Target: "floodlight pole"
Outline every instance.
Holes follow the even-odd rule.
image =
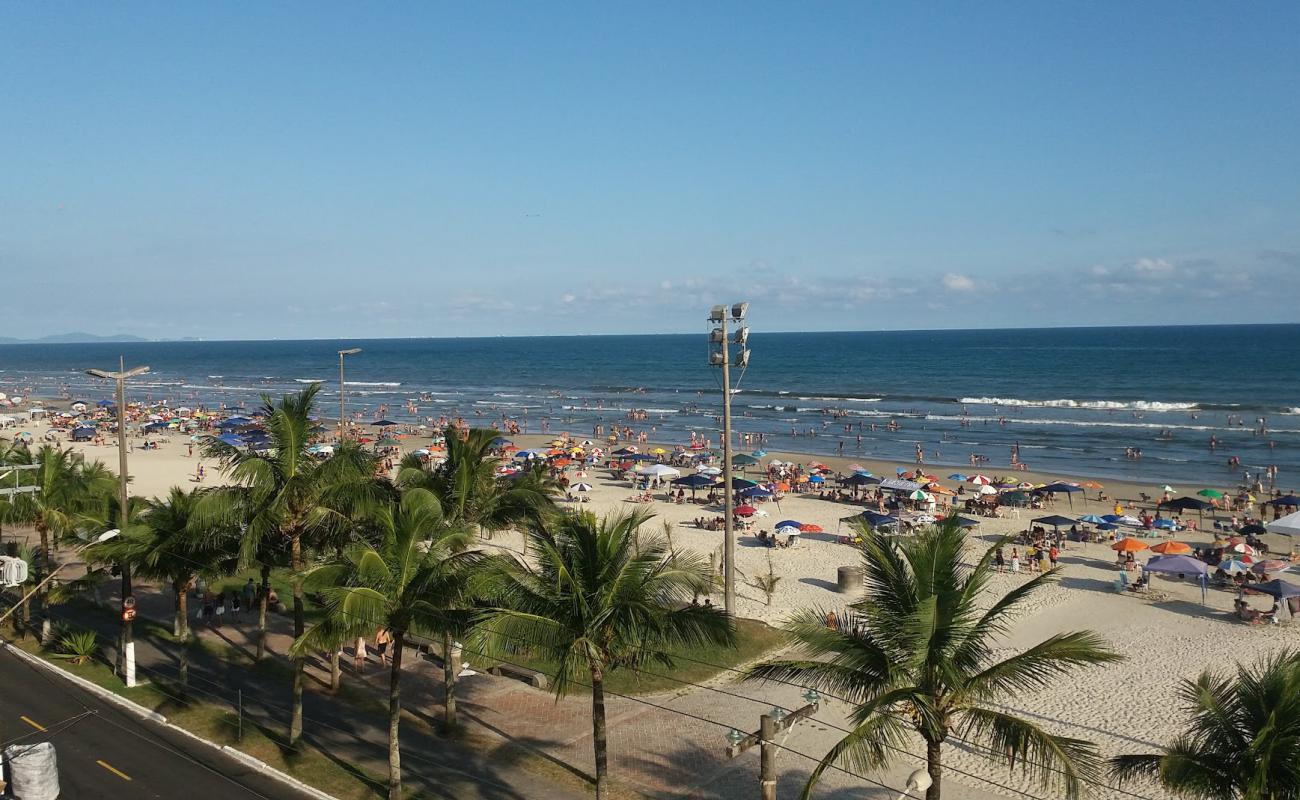
[[[737,361],[743,367],[748,365],[749,352],[747,348],[748,328],[743,326],[749,303],[736,303],[729,308],[725,306],[714,306],[710,313],[709,322],[718,325],[710,334],[710,342],[718,346],[718,351],[710,354],[710,365],[721,367],[722,373],[723,413],[722,437],[723,442],[724,520],[723,575],[724,581],[724,607],[727,614],[735,615],[735,564],[734,497],[732,455],[731,389],[730,372],[731,360],[728,342],[728,314],[737,327],[735,342],[740,349]]]
[[[339,405],[340,409],[339,420],[339,441],[341,445],[345,438],[345,401],[344,360],[345,356],[356,354],[361,352],[361,348],[352,348],[338,351],[339,359],[339,390],[340,396]]]
[[[731,615],[735,615],[735,538],[733,518],[734,514],[734,496],[731,439],[731,401],[729,353],[727,339],[727,322],[725,316],[722,321],[721,359],[723,404],[723,437],[724,523],[724,610]]]
[[[95,369],[85,370],[88,375],[115,380],[116,390],[119,459],[119,528],[125,531],[129,520],[128,465],[126,431],[125,383],[127,379],[150,372],[149,366],[141,366],[126,370],[124,366],[124,357],[119,356],[119,371],[115,372]],[[136,686],[136,675],[132,620],[134,601],[130,565],[124,562],[119,564],[121,575],[122,613],[121,642],[118,657],[120,674],[128,688]]]

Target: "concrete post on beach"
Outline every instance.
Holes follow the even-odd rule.
[[[859,566],[842,566],[838,568],[837,585],[836,591],[840,593],[850,593],[860,589],[863,583],[864,577],[863,569]]]

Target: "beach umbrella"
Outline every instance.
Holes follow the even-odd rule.
[[[236,435],[227,433],[217,436],[218,440],[229,445],[238,447],[246,444],[245,440]]]
[[[1109,514],[1105,515],[1102,515],[1101,519],[1105,521],[1106,523],[1115,524],[1121,519],[1122,519],[1122,515],[1114,514]]]
[[[666,454],[667,452],[665,449],[660,447],[661,448],[656,448],[651,451],[652,453],[660,455]]]
[[[793,527],[797,528],[801,527],[802,523],[798,521],[792,519],[788,519],[776,523],[776,528],[785,527]]]
[[[1278,599],[1287,599],[1300,596],[1300,586],[1279,579],[1275,579],[1264,583],[1246,585],[1246,589],[1266,594]]]
[[[1098,482],[1094,481],[1085,481],[1079,485],[1084,488],[1096,490],[1100,490],[1104,488],[1104,485]]]
[[[1120,540],[1111,545],[1111,549],[1121,552],[1136,552],[1142,550],[1148,549],[1149,545],[1135,538],[1129,537]]]
[[[780,492],[788,492],[792,489],[789,484],[785,482],[777,482],[775,486],[776,490]]]
[[[824,532],[823,528],[817,524],[807,523],[798,526],[800,532],[809,533],[820,533]]]
[[[733,466],[739,466],[744,467],[757,465],[759,461],[758,459],[748,454],[741,453],[733,456],[731,460]]]
[[[592,486],[589,484],[584,482],[580,482],[573,485],[571,488],[579,492],[589,492],[592,490]]]
[[[1097,525],[1108,523],[1108,520],[1093,514],[1088,514],[1078,518],[1080,522]]]
[[[920,501],[929,501],[933,499],[930,495],[923,490],[918,489],[909,494],[909,499]]]
[[[1183,555],[1193,552],[1193,548],[1185,543],[1171,540],[1159,543],[1151,548],[1151,551],[1165,555]]]
[[[391,426],[399,424],[397,423],[386,419],[383,419],[369,423],[373,426],[380,427],[386,427]]]
[[[742,496],[747,498],[762,497],[770,497],[775,493],[761,486],[757,486],[743,490],[740,492]]]
[[[1169,485],[1165,485],[1160,488],[1162,492],[1173,494],[1178,491]]]
[[[982,495],[992,495],[997,494],[997,489],[990,485],[984,484],[986,485],[980,485],[979,494]]]
[[[1228,548],[1231,552],[1251,556],[1257,555],[1257,552],[1255,548],[1243,542],[1233,544]]]
[[[1253,572],[1264,574],[1280,572],[1287,570],[1290,566],[1291,562],[1273,559],[1268,559],[1256,562],[1251,568]]]
[[[743,478],[733,477],[731,489],[736,490],[740,490],[752,488],[758,485],[757,482]]]
[[[1139,519],[1130,515],[1124,515],[1117,518],[1114,523],[1118,524],[1132,526],[1136,527],[1142,525],[1142,521]]]
[[[1300,536],[1300,512],[1296,512],[1280,518],[1266,525],[1267,531],[1271,533],[1279,534],[1289,536]]]
[[[777,533],[789,536],[792,535],[797,537],[800,533],[799,528],[790,526],[778,526],[775,530]]]
[[[719,476],[723,471],[721,468],[716,467],[703,467],[697,470],[697,474],[712,476]]]
[[[847,477],[840,482],[844,485],[859,486],[878,484],[881,481],[868,473],[861,473],[859,472]]]
[[[1187,574],[1204,575],[1209,569],[1208,565],[1194,558],[1184,555],[1167,555],[1160,557],[1152,558],[1143,565],[1144,571],[1171,574]]]
[[[674,468],[661,464],[655,464],[638,471],[638,474],[655,478],[674,477],[680,476],[680,471]]]
[[[825,482],[825,479],[820,475],[815,474],[808,477],[810,483],[820,484]]]
[[[758,511],[754,507],[746,505],[742,505],[733,509],[733,513],[738,516],[746,517],[755,515]]]
[[[992,484],[992,480],[986,476],[980,474],[976,474],[966,478],[967,483],[984,486]]]
[[[1264,502],[1263,505],[1275,505],[1285,507],[1296,507],[1300,506],[1300,497],[1293,494],[1289,494]]]
[[[1117,530],[1119,526],[1113,523],[1109,523],[1103,522],[1103,523],[1096,525],[1096,529],[1104,531],[1110,531]]]
[[[697,473],[673,479],[671,482],[673,485],[684,486],[693,489],[704,488],[714,485],[714,481],[711,477]]]
[[[767,456],[767,451],[760,449],[753,452],[753,457],[757,458],[761,458]]]
[[[843,518],[839,521],[844,522],[865,522],[874,528],[897,524],[898,520],[896,517],[878,513],[870,510],[865,510],[859,514]]]
[[[1223,571],[1230,575],[1240,574],[1249,572],[1251,568],[1251,564],[1242,560],[1232,559],[1228,559],[1220,562],[1217,566],[1218,569]]]
[[[1197,492],[1197,495],[1211,498],[1220,499],[1224,497],[1224,492],[1209,488],[1205,488]]]
[[[946,477],[950,480],[960,481],[964,481],[968,480],[968,476],[960,473],[953,473]]]
[[[1172,530],[1176,527],[1175,522],[1171,519],[1163,518],[1161,519],[1154,520],[1153,525],[1154,528],[1165,530]]]
[[[1031,520],[1032,524],[1039,524],[1051,526],[1057,528],[1064,526],[1071,526],[1076,524],[1076,520],[1072,518],[1059,515],[1051,515]]]

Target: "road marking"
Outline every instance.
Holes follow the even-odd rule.
[[[46,728],[25,715],[21,715],[20,719],[30,725],[36,729],[40,731],[46,731]]]
[[[132,781],[131,777],[110,765],[106,762],[102,760],[96,760],[97,764],[110,772],[127,781]]]

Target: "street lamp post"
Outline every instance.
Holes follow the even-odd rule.
[[[344,358],[348,355],[352,355],[362,352],[361,348],[351,348],[338,351],[339,361],[339,392],[340,396],[339,403],[340,412],[339,417],[339,441],[341,445],[345,438],[345,392],[344,369]]]
[[[723,421],[724,541],[723,562],[724,584],[724,609],[729,614],[735,614],[735,542],[733,516],[734,499],[731,436],[731,395],[730,368],[733,364],[743,368],[748,366],[750,353],[747,344],[749,329],[743,325],[749,304],[743,301],[730,306],[730,321],[737,326],[732,343],[738,346],[739,350],[735,360],[731,359],[728,347],[728,307],[719,305],[712,307],[708,321],[716,326],[710,332],[710,342],[713,348],[710,353],[710,365],[720,367],[722,371]]]
[[[126,435],[125,383],[127,379],[150,372],[149,366],[140,366],[127,370],[124,366],[124,357],[119,357],[119,371],[87,369],[86,374],[96,377],[114,380],[116,384],[116,392],[119,462],[119,527],[124,529],[129,522],[128,465]],[[134,614],[134,600],[130,568],[127,563],[119,564],[121,573],[122,614],[121,643],[118,660],[120,673],[128,688],[136,685],[132,618]]]

